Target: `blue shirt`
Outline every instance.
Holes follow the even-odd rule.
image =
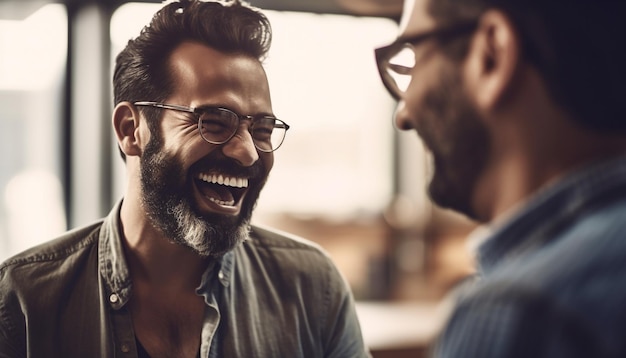
[[[571,174],[532,197],[527,204],[496,229],[478,250],[478,279],[460,295],[458,302],[435,349],[435,357],[462,357],[466,358],[515,357],[523,358],[558,357],[626,357],[626,159],[621,158],[589,166]]]
[[[290,357],[367,357],[351,291],[326,253],[313,243],[253,226],[249,239],[207,267],[196,293],[204,298],[206,307],[201,339],[200,357]],[[55,240],[29,250],[5,261],[0,267],[0,357],[138,357],[138,348],[127,303],[132,298],[132,285],[120,236],[119,205],[102,221],[70,232]]]

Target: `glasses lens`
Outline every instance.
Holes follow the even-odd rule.
[[[386,67],[387,72],[396,88],[402,93],[406,92],[411,80],[411,72],[415,65],[416,60],[416,56],[411,46],[406,44],[390,58]]]
[[[251,130],[253,139],[256,146],[260,150],[266,152],[270,152],[278,149],[284,140],[287,128],[285,123],[278,119],[270,117],[264,117],[255,120]]]
[[[201,136],[208,142],[215,144],[222,144],[229,140],[237,130],[238,126],[238,118],[236,114],[227,110],[220,108],[209,108],[204,110],[200,117],[200,125]]]

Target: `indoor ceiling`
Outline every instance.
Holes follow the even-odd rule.
[[[300,11],[318,13],[347,14],[361,16],[377,16],[388,17],[396,19],[400,16],[403,0],[246,0],[255,6],[266,9],[285,11]],[[0,0],[0,19],[22,19],[26,17],[44,4],[49,3],[65,3],[71,6],[78,6],[89,3],[100,3],[109,6],[117,6],[124,2],[129,2],[122,0]],[[134,0],[132,1],[151,2],[162,2],[155,0]]]

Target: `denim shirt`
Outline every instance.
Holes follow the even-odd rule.
[[[196,292],[205,299],[206,306],[201,338],[200,357],[217,357],[367,357],[351,293],[348,286],[325,252],[313,243],[257,227],[252,227],[249,239],[208,267]],[[131,315],[127,304],[132,295],[132,284],[120,237],[119,216],[120,201],[105,220],[71,231],[57,239],[26,251],[5,261],[0,267],[0,357],[138,357]]]
[[[492,231],[492,235],[479,247],[478,264],[478,278],[460,297],[435,351],[435,357],[489,358],[494,357],[574,357],[626,357],[626,232],[626,158],[617,158],[589,166],[568,175],[552,185],[542,190]]]

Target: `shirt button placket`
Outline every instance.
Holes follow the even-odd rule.
[[[121,351],[124,353],[128,353],[130,352],[130,348],[129,344],[125,343],[121,345]]]
[[[118,302],[119,298],[120,297],[116,294],[114,293],[110,295],[109,299],[111,303],[115,303]]]

